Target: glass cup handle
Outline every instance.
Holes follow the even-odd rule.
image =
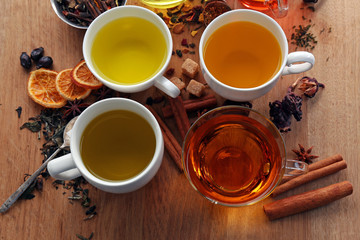
[[[296,176],[304,174],[308,172],[309,171],[308,164],[304,162],[296,160],[291,159],[287,159],[286,162],[285,171],[284,176]]]
[[[267,3],[269,4],[269,8],[274,16],[278,18],[281,18],[286,16],[288,12],[288,0],[278,0],[274,2],[278,4]],[[270,2],[268,0],[266,1]]]
[[[77,168],[73,159],[71,155],[71,153],[70,153],[53,160],[48,163],[47,168],[50,175],[54,178],[60,180],[71,180],[80,176],[82,176],[80,172]]]
[[[173,98],[176,98],[180,93],[180,91],[178,87],[169,80],[163,76],[160,76],[160,77],[156,79],[154,84],[155,86],[156,87],[168,95]]]

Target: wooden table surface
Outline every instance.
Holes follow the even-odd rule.
[[[360,120],[360,3],[356,0],[338,1],[320,0],[315,6],[315,13],[303,6],[303,0],[292,0],[290,4],[290,11],[287,17],[278,20],[289,39],[295,25],[307,25],[310,19],[314,26],[310,29],[319,40],[313,52],[317,63],[306,75],[316,78],[327,86],[315,98],[303,101],[303,118],[300,123],[293,120],[292,131],[285,135],[288,157],[295,157],[291,151],[300,143],[307,147],[314,146],[313,153],[323,158],[340,153],[348,163],[348,169],[302,186],[283,195],[284,197],[347,180],[353,184],[354,190],[352,195],[323,207],[272,222],[268,220],[263,211],[263,205],[274,200],[269,198],[252,206],[236,208],[214,205],[194,191],[183,174],[179,174],[167,154],[156,176],[148,185],[133,193],[119,195],[106,193],[89,186],[92,203],[96,204],[98,215],[91,220],[83,221],[85,214],[79,203],[70,204],[62,189],[57,190],[52,186],[53,178],[44,181],[44,190],[31,200],[20,200],[6,213],[0,215],[0,239],[77,239],[76,233],[88,237],[92,231],[95,239],[295,239],[360,239],[360,195],[359,190]],[[39,167],[43,158],[40,151],[42,141],[37,140],[37,134],[18,129],[28,118],[39,114],[42,107],[33,102],[26,94],[28,72],[19,65],[19,57],[22,51],[29,52],[36,47],[43,46],[46,54],[54,59],[53,69],[57,71],[74,66],[82,57],[82,41],[85,31],[75,29],[63,23],[54,13],[49,1],[11,0],[3,2],[0,18],[0,143],[0,203],[4,202],[22,182],[25,173],[32,173]],[[283,98],[289,85],[304,74],[298,74],[284,77],[268,94],[252,102],[254,108],[268,116],[268,102]],[[175,68],[175,75],[181,77],[180,65],[187,56],[198,61],[197,50],[196,55],[174,56],[170,65]],[[198,44],[200,34],[192,38],[187,32],[182,35],[174,35],[174,49],[179,48],[182,37]],[[142,101],[153,89],[145,93],[132,94],[132,98]],[[24,109],[20,118],[14,110],[20,106]],[[231,8],[240,8],[237,2],[229,1]],[[289,44],[290,51],[294,51],[296,46]],[[173,119],[167,123],[174,128]],[[197,79],[202,81],[202,75]]]

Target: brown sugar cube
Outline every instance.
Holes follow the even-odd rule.
[[[194,78],[197,74],[199,71],[199,66],[196,62],[189,58],[187,58],[184,62],[181,67],[182,69],[182,73],[187,76],[191,78]]]
[[[198,97],[199,97],[203,94],[205,87],[205,85],[197,81],[192,79],[189,83],[186,89],[188,92]]]
[[[180,78],[176,77],[173,77],[169,80],[178,87],[180,91],[185,88],[185,84]]]

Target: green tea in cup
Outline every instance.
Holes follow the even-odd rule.
[[[151,126],[144,118],[137,114],[126,110],[113,110],[102,114],[93,119],[86,127],[83,132],[80,143],[80,153],[84,164],[88,171],[97,177],[106,181],[117,181],[129,179],[137,175],[145,169],[151,161],[155,151],[156,141],[154,132]]]
[[[94,39],[91,50],[91,57],[95,68],[99,75],[106,80],[116,84],[127,85],[138,84],[154,77],[161,69],[164,65],[166,61],[168,49],[164,35],[159,28],[153,23],[143,18],[137,17],[123,17],[112,21],[108,23],[101,29],[98,32]]]

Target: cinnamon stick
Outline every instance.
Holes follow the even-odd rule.
[[[270,220],[273,220],[295,214],[309,210],[325,205],[342,198],[352,194],[353,190],[352,184],[348,180],[343,182],[334,184],[326,187],[311,191],[296,195],[286,198],[264,205],[263,208],[265,213]]]
[[[292,189],[309,182],[329,175],[339,171],[346,168],[347,166],[345,160],[341,160],[340,162],[336,162],[332,164],[309,172],[305,174],[292,179],[287,182],[276,187],[272,194],[273,197],[275,197],[291,189]]]
[[[340,161],[344,159],[343,158],[340,154],[336,154],[334,155],[329,157],[318,161],[313,163],[309,165],[309,171],[317,170],[318,169],[332,164]],[[284,176],[281,183],[282,184],[298,176]],[[296,170],[293,172],[295,173],[298,171]]]
[[[201,109],[207,108],[214,107],[217,105],[217,100],[214,95],[213,95],[210,94],[203,97],[195,99],[187,100],[183,101],[186,112],[190,112],[195,111]],[[169,105],[162,108],[162,111],[164,118],[168,118],[173,116],[173,112],[171,106],[170,107]]]
[[[178,98],[167,98],[169,99],[170,105],[174,114],[174,117],[179,131],[182,137],[182,139],[184,139],[187,132],[190,127],[190,123],[184,106],[183,101],[181,96],[176,97]]]
[[[179,172],[183,172],[183,169],[181,161],[181,157],[182,149],[180,145],[176,139],[173,135],[170,130],[157,113],[151,106],[147,105],[145,105],[147,108],[154,116],[158,122],[161,128],[164,140],[164,144],[166,149],[170,156],[173,160],[177,167],[179,171]]]

